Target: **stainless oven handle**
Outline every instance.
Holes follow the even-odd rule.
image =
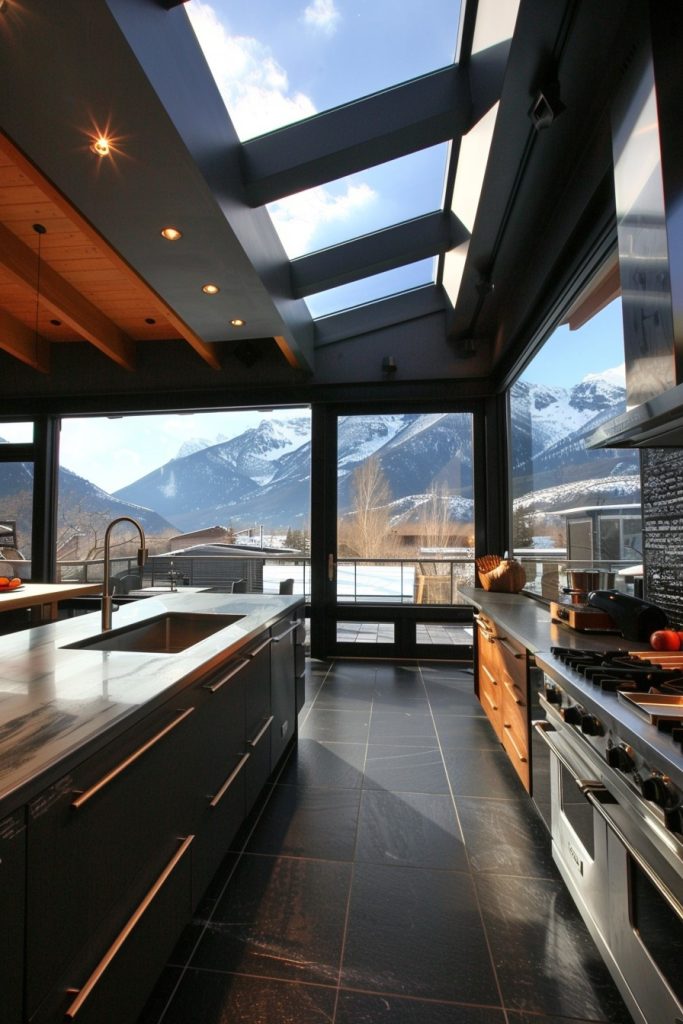
[[[550,738],[549,733],[556,731],[549,722],[542,720],[536,720],[531,723],[533,727],[558,760],[569,773],[576,783],[581,792],[588,796],[590,791],[602,790],[606,791],[604,786],[600,780],[594,779],[582,779],[576,776],[576,772],[574,767],[565,755]]]
[[[647,878],[660,894],[669,904],[679,918],[683,918],[683,907],[680,902],[663,881],[656,874],[643,856],[632,844],[622,829],[608,812],[600,801],[592,792],[588,790],[586,797],[623,845],[628,853],[636,862]]]

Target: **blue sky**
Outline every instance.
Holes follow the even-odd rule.
[[[285,3],[274,0],[193,0],[185,6],[239,136],[244,140],[448,65],[454,60],[459,18],[459,0],[289,0]],[[289,256],[293,258],[440,208],[443,188],[447,146],[443,145],[289,197],[267,207]],[[434,260],[428,264],[402,268],[393,278],[378,278],[310,298],[309,307],[315,317],[433,280]]]
[[[535,383],[560,386],[569,388],[591,373],[602,373],[624,365],[623,330],[621,301],[617,299],[597,314],[580,329],[572,332],[566,325],[558,328],[521,375],[524,380]]]

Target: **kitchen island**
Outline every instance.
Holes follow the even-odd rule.
[[[134,1020],[161,966],[226,852],[233,837],[296,734],[296,716],[303,697],[303,608],[300,598],[262,595],[169,594],[124,606],[114,614],[113,630],[101,636],[100,615],[91,614],[3,637],[0,646],[0,911],[6,924],[0,942],[0,982],[6,997],[7,1021]],[[171,622],[180,635],[200,622],[205,637],[180,649],[148,642],[160,623]]]

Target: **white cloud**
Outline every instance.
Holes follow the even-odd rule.
[[[211,5],[200,0],[192,0],[187,9],[195,32],[240,139],[248,139],[309,116],[317,112],[310,97],[300,92],[290,93],[287,74],[274,57],[270,49],[253,37],[231,35]]]
[[[326,225],[347,220],[377,199],[377,194],[367,183],[348,185],[344,193],[335,194],[323,187],[318,187],[270,204],[269,211],[288,256],[294,258],[311,250],[312,240],[317,232],[323,233]],[[326,244],[322,239],[320,245]]]
[[[333,35],[341,16],[335,5],[334,0],[314,0],[304,9],[303,18],[304,23],[319,31],[327,35]]]

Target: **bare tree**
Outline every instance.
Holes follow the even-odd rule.
[[[360,558],[381,557],[391,557],[397,550],[397,538],[391,527],[390,504],[393,496],[377,456],[370,456],[354,471],[352,480],[353,512],[339,524],[339,548],[349,555]]]

